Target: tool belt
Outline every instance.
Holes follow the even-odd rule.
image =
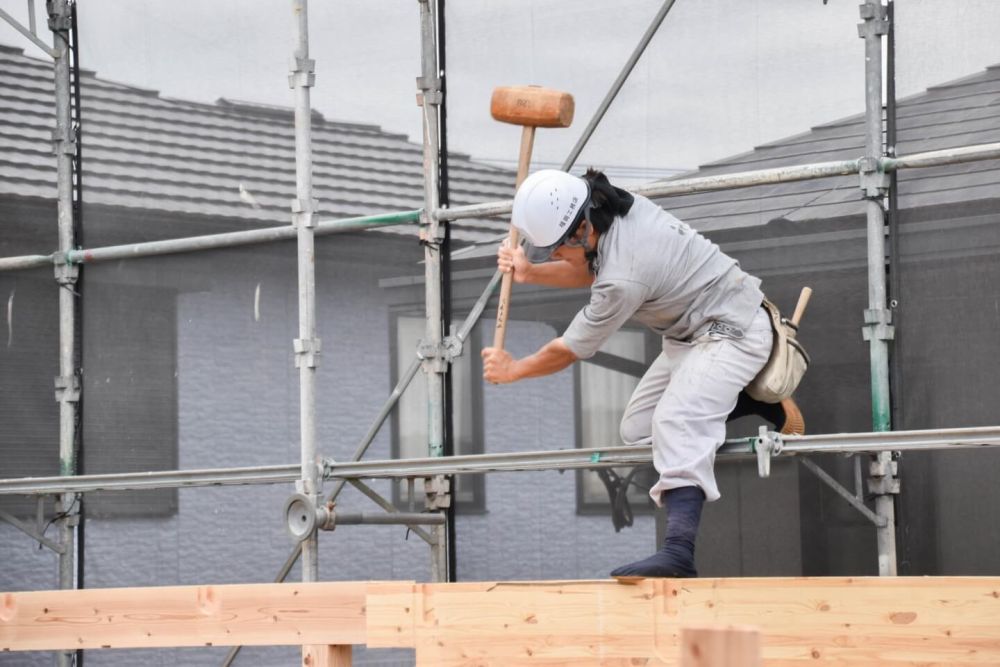
[[[797,339],[798,327],[782,316],[774,304],[765,299],[762,306],[767,312],[774,332],[772,348],[769,359],[763,368],[744,390],[754,399],[767,403],[777,403],[791,396],[808,368],[811,359]]]

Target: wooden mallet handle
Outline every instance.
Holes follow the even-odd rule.
[[[803,287],[800,294],[797,304],[790,322],[797,327],[811,297],[812,291],[811,287]]]
[[[504,349],[507,320],[513,282],[513,272],[503,273],[499,298],[496,325],[494,335],[493,348]],[[527,176],[532,150],[535,130],[535,126],[523,126],[515,191],[521,184]],[[519,241],[519,233],[517,227],[511,223],[508,238],[508,248],[517,249]]]
[[[574,100],[570,94],[537,86],[510,86],[494,89],[491,101],[491,115],[495,120],[522,126],[522,131],[516,187],[520,186],[528,174],[536,127],[567,127],[571,124],[574,112]],[[493,347],[503,350],[513,281],[513,273],[505,273],[502,277]],[[518,247],[519,235],[516,227],[511,223],[508,239],[509,248],[514,249]]]

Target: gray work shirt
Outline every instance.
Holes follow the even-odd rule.
[[[646,198],[637,195],[629,213],[616,219],[609,230],[600,236],[590,302],[575,317],[563,335],[563,342],[580,359],[592,357],[610,336],[631,318],[666,338],[686,341],[705,331],[716,320],[746,331],[763,300],[759,279],[744,272],[737,261],[722,252],[719,247]]]

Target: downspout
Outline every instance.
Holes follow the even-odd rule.
[[[70,5],[71,17],[71,88],[73,95],[72,121],[76,148],[73,164],[74,184],[73,192],[74,242],[79,248],[85,244],[83,229],[83,167],[81,83],[77,5],[75,1]],[[86,521],[86,497],[81,494],[78,499],[78,523],[76,531],[76,588],[85,589],[86,550],[85,533]],[[81,390],[77,406],[76,441],[75,445],[77,474],[85,474],[83,421],[84,417],[84,396]],[[75,290],[79,305],[75,327],[75,336],[81,364],[84,349],[83,328],[84,309],[82,300],[84,271],[81,266]],[[75,651],[75,667],[83,667],[85,656],[83,649]],[[82,371],[78,375],[82,378]]]
[[[437,35],[438,67],[440,74],[441,101],[439,111],[439,206],[445,209],[449,206],[449,186],[447,125],[446,28],[446,13],[445,0],[438,0]],[[450,224],[444,223],[443,228],[444,234],[441,246],[442,302],[443,334],[446,340],[451,336],[452,308],[451,241]],[[444,385],[444,456],[455,456],[453,377],[453,367],[450,363]],[[446,509],[447,581],[457,582],[457,569],[456,502]],[[448,477],[449,486],[454,488],[456,477]]]

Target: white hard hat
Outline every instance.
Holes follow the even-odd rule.
[[[546,260],[573,229],[582,216],[589,202],[590,187],[584,179],[556,169],[547,169],[538,171],[526,178],[518,189],[513,202],[512,221],[530,244],[526,251],[529,260],[537,262]]]

